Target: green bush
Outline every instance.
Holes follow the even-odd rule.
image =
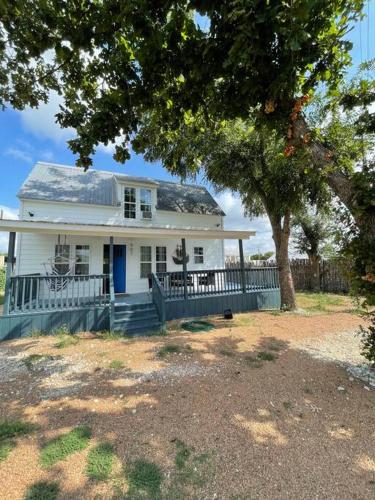
[[[5,269],[4,267],[0,267],[0,292],[3,292],[5,289]]]

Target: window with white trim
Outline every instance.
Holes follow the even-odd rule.
[[[151,191],[152,190],[144,188],[140,189],[140,210],[142,215],[142,219],[151,219],[152,217],[152,196]]]
[[[55,244],[55,256],[54,267],[56,271],[59,275],[65,275],[69,272],[70,268],[70,245]]]
[[[167,250],[165,246],[156,246],[156,272],[159,273],[163,273],[167,271]]]
[[[124,218],[129,219],[135,219],[136,217],[136,189],[132,187],[125,187],[124,190]]]
[[[152,271],[152,247],[150,246],[141,246],[140,249],[140,278],[148,278]]]
[[[75,275],[88,275],[89,273],[90,248],[89,245],[76,245],[75,250],[76,263],[75,264]]]
[[[203,247],[194,247],[194,263],[197,264],[203,264],[204,262],[204,256]]]

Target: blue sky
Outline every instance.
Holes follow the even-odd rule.
[[[21,184],[36,161],[48,161],[74,166],[75,158],[66,145],[66,140],[73,135],[69,131],[60,129],[54,122],[54,115],[58,110],[58,96],[52,93],[50,102],[36,110],[29,109],[22,112],[7,109],[0,113],[0,170],[1,174],[0,195],[0,207],[3,211],[4,217],[13,216],[17,213],[18,201],[16,195]],[[274,249],[268,221],[262,217],[251,221],[243,217],[240,201],[228,193],[216,197],[228,215],[226,219],[226,229],[254,229],[258,232],[257,236],[249,241],[245,248],[248,253],[255,253],[259,249],[263,251]],[[160,179],[173,179],[159,162],[151,164],[144,161],[142,156],[135,155],[124,165],[117,164],[111,157],[112,148],[100,147],[94,158],[94,168],[125,173],[132,175],[148,176]],[[355,44],[352,53],[353,61],[355,68],[361,61],[375,57],[375,29],[370,27],[375,27],[375,0],[371,0],[364,10],[371,15],[355,26],[348,38]],[[7,235],[0,233],[0,251],[6,250]],[[228,252],[236,252],[237,248],[234,243],[229,242],[227,246]]]

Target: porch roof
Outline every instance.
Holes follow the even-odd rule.
[[[0,219],[0,231],[7,232],[12,232],[50,234],[64,234],[75,235],[98,236],[107,236],[135,238],[149,237],[156,238],[182,238],[180,237],[199,239],[247,239],[251,236],[256,235],[255,231],[236,231],[205,229],[196,229],[180,228],[173,226],[131,227],[115,225],[104,225],[73,223],[19,220],[12,220]]]

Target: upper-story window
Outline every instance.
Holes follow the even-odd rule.
[[[124,218],[131,219],[135,219],[136,217],[136,189],[131,187],[125,187],[124,190]]]
[[[152,190],[144,188],[140,189],[140,207],[141,215],[142,219],[151,219],[152,217],[152,198],[151,191]]]

